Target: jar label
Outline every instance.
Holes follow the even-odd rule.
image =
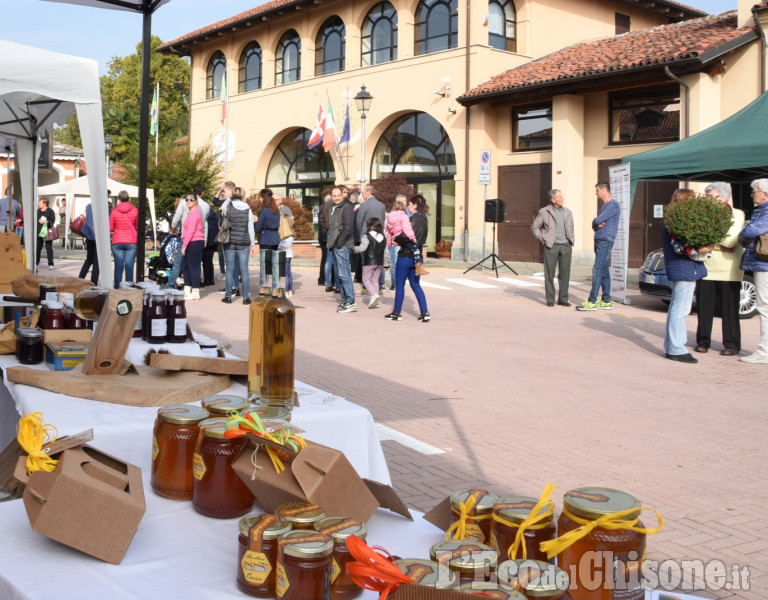
[[[161,337],[167,335],[167,323],[166,319],[151,319],[151,331],[150,335],[153,337]]]
[[[246,581],[251,584],[263,584],[267,579],[272,570],[272,566],[266,554],[261,552],[256,552],[249,550],[245,552],[241,562],[242,573]]]
[[[177,318],[174,322],[174,326],[173,335],[178,337],[179,336],[186,336],[187,318]]]
[[[341,569],[339,564],[335,556],[332,557],[331,569],[330,580],[332,585],[335,583],[338,577],[341,573]]]
[[[199,481],[203,478],[206,471],[206,467],[204,461],[202,457],[199,453],[195,452],[193,456],[192,465],[193,472],[193,476]]]
[[[278,599],[283,597],[287,591],[290,586],[290,583],[287,577],[284,566],[282,562],[278,561],[276,568],[276,596]]]
[[[152,460],[155,461],[159,453],[159,447],[156,436],[153,436],[152,449]]]

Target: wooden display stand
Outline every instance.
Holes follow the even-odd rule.
[[[21,242],[20,238],[14,233],[0,233],[0,293],[12,293],[12,289],[11,282],[18,277],[32,272],[24,266]]]
[[[88,353],[82,368],[82,373],[86,375],[113,375],[119,372],[138,320],[142,313],[143,295],[143,290],[121,290],[109,290],[106,303],[99,318],[95,334],[90,344]]]

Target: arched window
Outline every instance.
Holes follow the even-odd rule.
[[[420,55],[457,47],[458,39],[458,0],[421,0],[416,10],[415,54]]]
[[[337,16],[333,16],[326,20],[318,33],[316,41],[316,62],[315,75],[323,75],[344,71],[345,67],[345,26],[341,19]]]
[[[262,85],[262,51],[259,44],[255,42],[251,42],[244,50],[240,56],[239,67],[239,92],[246,92],[261,89]]]
[[[295,30],[291,29],[284,34],[278,45],[275,63],[276,85],[289,83],[300,80],[301,41],[298,34]]]
[[[397,14],[391,3],[385,1],[378,4],[371,9],[364,19],[362,30],[362,66],[369,66],[397,60]]]
[[[222,81],[226,71],[226,59],[224,55],[221,51],[217,51],[211,58],[208,64],[206,82],[206,99],[215,99],[221,97],[222,85]]]
[[[494,48],[512,52],[516,51],[516,11],[513,0],[489,0],[488,28],[489,30],[489,45]]]

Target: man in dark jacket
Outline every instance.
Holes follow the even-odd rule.
[[[332,204],[330,208],[327,247],[333,251],[335,264],[341,287],[342,304],[338,306],[337,312],[357,312],[350,262],[350,256],[354,243],[354,210],[351,203],[343,198],[341,188],[335,186],[331,191],[331,200]]]

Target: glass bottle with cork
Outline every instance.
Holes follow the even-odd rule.
[[[252,300],[249,311],[249,346],[248,369],[248,394],[250,402],[258,402],[261,392],[262,370],[262,354],[264,323],[264,307],[271,297],[273,280],[272,263],[271,259],[263,262],[265,287],[260,288],[258,296]]]

